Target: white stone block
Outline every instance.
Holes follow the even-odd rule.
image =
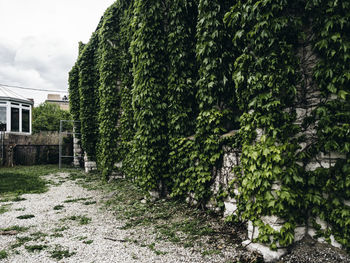
[[[344,200],[344,205],[349,206],[350,208],[350,200]]]
[[[312,171],[316,170],[316,169],[321,167],[321,165],[317,162],[311,162],[307,164],[305,168],[305,171]]]
[[[116,168],[122,168],[122,160],[121,162],[115,163],[114,166]]]
[[[224,217],[226,217],[235,213],[237,209],[237,204],[232,202],[228,202],[226,201],[224,202],[225,208],[224,213]]]
[[[338,242],[336,241],[333,235],[330,236],[331,241],[331,245],[338,248],[342,248],[342,245]]]
[[[328,225],[327,222],[318,217],[316,219],[316,223],[320,225],[322,230],[326,229]]]
[[[251,243],[250,239],[245,241],[241,244],[246,247],[248,250],[253,251],[259,252],[263,257],[266,263],[267,262],[274,262],[281,258],[281,257],[287,253],[287,249],[278,249],[277,251],[273,251],[268,247],[264,245],[257,243]]]
[[[155,191],[149,191],[149,193],[151,197],[151,198],[158,199],[160,198],[160,196],[159,192]]]
[[[252,222],[253,221],[248,221],[247,232],[248,230],[248,237],[251,241],[252,240],[256,238],[258,238],[259,234],[259,232],[258,227],[255,227]]]
[[[271,187],[271,190],[280,191],[281,189],[281,182],[277,181],[273,182],[273,183]]]
[[[274,225],[280,225],[285,223],[286,222],[282,219],[274,215],[270,216],[262,216],[261,219],[265,224]]]
[[[304,226],[300,226],[295,228],[294,237],[294,241],[297,242],[304,238],[304,237],[306,234],[306,227]]]

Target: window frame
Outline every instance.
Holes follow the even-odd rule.
[[[6,107],[6,131],[4,132],[8,133],[23,134],[28,135],[32,134],[32,113],[33,105],[29,102],[23,102],[4,98],[0,98],[0,106],[2,107]],[[19,110],[19,131],[11,131],[12,127],[11,128],[12,123],[11,114],[11,108],[18,108]],[[23,118],[22,114],[23,110],[28,110],[29,112],[29,132],[27,132],[23,131]]]

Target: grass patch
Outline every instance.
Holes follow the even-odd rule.
[[[40,177],[47,175],[60,172],[70,172],[72,173],[83,174],[75,169],[67,168],[59,170],[57,165],[36,165],[34,166],[26,166],[4,167],[1,168],[0,179],[0,195],[1,201],[4,201],[4,195],[13,194],[17,196],[26,193],[42,193],[48,190],[47,186],[48,182]]]
[[[69,199],[64,201],[64,203],[73,203],[81,201],[85,201],[92,198],[93,197],[89,197],[87,198],[83,198]]]
[[[57,232],[62,232],[70,228],[66,226],[62,226],[64,227],[57,228],[52,231]]]
[[[0,250],[0,260],[3,259],[7,258],[8,257],[8,253],[4,250]]]
[[[221,251],[216,249],[211,249],[213,250],[206,250],[202,252],[202,256],[206,256],[215,255],[221,254]]]
[[[25,249],[29,252],[41,251],[42,250],[47,248],[49,246],[45,245],[27,245],[29,246],[25,246]]]
[[[155,243],[153,243],[146,246],[157,255],[164,255],[168,253],[166,252],[164,252],[156,249],[155,247]]]
[[[58,205],[54,206],[53,210],[61,210],[65,207],[62,205]]]
[[[92,244],[93,242],[93,240],[86,240],[82,242],[85,244]]]
[[[61,237],[65,236],[61,233],[56,233],[49,235],[52,237],[59,238],[57,237]]]
[[[19,219],[28,219],[36,217],[35,216],[31,214],[25,214],[27,215],[22,215],[15,218]]]
[[[7,193],[16,193],[17,195],[25,193],[41,193],[47,191],[46,181],[39,177],[52,173],[59,170],[51,165],[40,166],[19,166],[7,168],[2,168],[0,176],[0,194]]]
[[[36,241],[38,241],[36,240],[43,239],[48,235],[40,231],[36,232],[35,232],[29,235],[34,238],[32,239]]]
[[[9,206],[7,205],[3,205],[1,206],[0,207],[0,214],[3,214],[7,212],[8,210],[9,212]]]
[[[16,243],[12,245],[11,244],[11,248],[16,248],[21,246],[28,242],[34,240],[30,237],[26,236],[22,237],[16,237]]]
[[[96,201],[87,201],[83,203],[85,205],[89,205],[96,204]]]
[[[84,215],[77,215],[72,216],[61,219],[63,221],[70,220],[74,221],[78,221],[80,225],[85,225],[91,222],[92,219]]]
[[[67,249],[65,249],[62,247],[58,245],[57,245],[54,250],[50,252],[51,258],[58,259],[56,260],[61,260],[61,259],[70,257],[75,254],[76,254],[75,252],[71,252]]]
[[[10,201],[17,202],[18,202],[26,200],[26,198],[22,198],[23,197],[19,196],[16,197]]]
[[[106,196],[110,193],[116,193],[104,203],[110,211],[114,209],[116,218],[125,222],[121,229],[128,229],[149,228],[156,236],[156,240],[171,242],[182,246],[186,248],[190,247],[196,251],[205,255],[220,253],[223,249],[231,244],[240,244],[245,234],[245,229],[241,226],[229,226],[223,222],[221,218],[209,211],[205,211],[190,207],[182,200],[168,199],[158,200],[154,202],[140,202],[144,199],[145,193],[131,182],[125,179],[121,179],[110,184],[95,183],[95,187],[104,191]],[[157,250],[152,243],[151,245],[145,245],[157,254],[162,254],[162,251]],[[141,239],[139,245],[147,241]]]
[[[16,226],[12,226],[7,228],[0,228],[0,231],[17,231],[19,233],[27,231],[30,227],[23,227],[15,225]]]

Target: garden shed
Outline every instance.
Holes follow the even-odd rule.
[[[26,98],[14,92],[9,88],[5,86],[0,85],[0,131],[8,133],[15,133],[29,135],[32,131],[32,113],[33,101]]]

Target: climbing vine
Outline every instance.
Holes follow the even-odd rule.
[[[76,65],[74,65],[69,73],[68,83],[69,85],[69,99],[70,111],[72,115],[73,120],[78,121],[80,120],[80,106],[79,85],[79,69],[77,63],[74,64]],[[75,126],[74,124],[77,133],[80,133],[80,123],[76,121]]]
[[[98,165],[102,172],[103,177],[108,178],[112,171],[115,163],[118,158],[118,131],[117,127],[120,114],[120,92],[121,88],[120,75],[120,63],[120,49],[119,45],[120,41],[119,33],[120,19],[120,15],[123,10],[120,10],[120,2],[118,1],[109,8],[105,13],[103,17],[103,22],[99,32],[100,38],[99,48],[101,49],[101,54],[99,72],[100,79],[99,96],[100,101],[99,122],[99,130],[100,138],[98,148]]]
[[[223,21],[224,15],[229,7],[228,1],[208,1],[204,0],[199,2],[198,8],[197,37],[196,54],[199,67],[199,78],[197,82],[197,90],[196,98],[199,108],[199,113],[196,120],[195,143],[195,177],[191,183],[197,200],[206,202],[211,194],[210,187],[213,178],[212,169],[217,166],[221,156],[220,137],[226,130],[225,123],[232,122],[234,115],[232,108],[234,101],[234,88],[231,84],[231,79],[232,61],[227,61],[227,51],[232,55],[232,50],[226,50],[231,46],[227,44],[230,40]]]
[[[232,39],[236,50],[240,51],[236,58],[233,78],[236,84],[236,91],[238,103],[243,113],[240,120],[242,144],[241,166],[242,174],[239,170],[235,173],[240,175],[235,182],[239,187],[239,214],[242,219],[250,219],[254,225],[259,227],[259,241],[271,244],[271,248],[276,248],[276,242],[283,246],[291,244],[294,238],[293,230],[301,217],[297,208],[301,206],[301,190],[304,184],[304,180],[300,172],[295,158],[298,147],[294,138],[297,132],[295,125],[295,113],[292,108],[296,93],[296,88],[298,81],[298,62],[295,55],[297,49],[298,31],[300,27],[300,19],[298,15],[298,1],[248,1],[236,3],[226,17],[226,21],[236,33]],[[281,230],[277,231],[261,220],[262,216],[276,215],[287,220]]]
[[[319,229],[318,235],[325,237],[329,242],[331,233],[336,240],[350,251],[350,208],[346,201],[350,199],[350,100],[350,37],[348,33],[350,29],[350,3],[346,1],[341,2],[324,0],[325,1],[309,1],[306,7],[307,13],[312,22],[312,30],[314,35],[311,41],[318,59],[313,72],[314,79],[321,93],[321,98],[320,102],[314,111],[310,122],[317,123],[316,128],[317,139],[310,150],[309,161],[317,159],[320,153],[332,159],[332,161],[309,173],[310,186],[307,193],[308,198],[313,218],[319,217],[327,223],[327,229]]]
[[[151,190],[162,190],[167,173],[168,147],[166,113],[167,107],[167,90],[168,58],[166,48],[166,34],[164,21],[166,21],[166,7],[163,1],[136,0],[135,3],[133,26],[134,30],[131,48],[134,81],[133,79],[132,102],[134,115],[135,131],[133,144],[135,163],[134,170],[137,175],[137,180],[143,188]]]
[[[80,105],[80,115],[82,140],[82,146],[84,151],[91,160],[96,160],[96,147],[98,140],[98,118],[97,114],[99,106],[98,101],[98,89],[99,85],[98,64],[98,33],[94,32],[89,42],[84,47],[78,59],[79,71],[79,83]]]
[[[169,71],[167,87],[168,104],[167,115],[169,143],[170,152],[169,159],[169,171],[173,196],[186,196],[186,190],[183,186],[184,177],[188,177],[187,170],[191,165],[190,157],[186,156],[192,152],[177,149],[183,145],[183,139],[194,134],[195,130],[195,121],[198,110],[195,102],[196,84],[198,72],[195,54],[195,42],[197,14],[198,5],[197,1],[183,1],[171,1],[168,13],[172,14],[169,18],[169,25],[167,51],[169,55]]]
[[[214,1],[199,0],[159,1],[142,0],[115,2],[106,12],[96,31],[86,45],[81,45],[78,60],[69,75],[71,105],[74,118],[81,120],[82,147],[93,160],[97,153],[99,167],[107,177],[121,160],[123,173],[138,182],[144,189],[183,198],[189,195],[197,204],[204,205],[214,196],[221,209],[225,207],[224,199],[229,197],[237,200],[238,206],[232,218],[252,222],[259,230],[259,235],[254,241],[266,243],[273,249],[293,243],[296,226],[313,224],[317,235],[329,241],[334,239],[348,249],[350,236],[350,189],[350,89],[350,35],[350,4],[346,1],[314,0],[303,1],[281,0]],[[223,161],[223,146],[241,149],[240,164],[234,171],[235,178],[228,189],[221,187],[213,192],[213,181]],[[276,216],[284,222],[278,229],[265,220],[270,216]],[[327,223],[326,229],[317,224],[320,218]]]

